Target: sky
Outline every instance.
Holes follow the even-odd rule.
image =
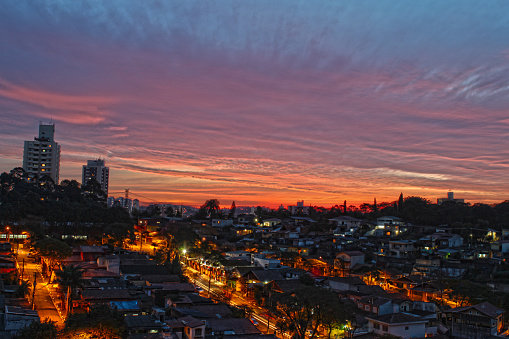
[[[509,1],[456,0],[404,1],[375,0],[337,1],[289,0],[225,1],[186,0],[32,1],[4,0],[0,2],[0,173],[22,165],[23,143],[37,135],[39,121],[55,123],[55,139],[61,146],[60,178],[81,180],[81,167],[90,159],[103,157],[110,168],[110,195],[121,196],[126,187],[143,202],[167,202],[198,206],[215,197],[225,208],[231,204],[268,206],[293,205],[300,199],[306,204],[329,207],[336,204],[393,201],[403,192],[404,196],[421,196],[433,201],[450,191],[470,202],[496,203],[508,199],[509,181]]]

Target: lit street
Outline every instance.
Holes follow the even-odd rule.
[[[275,334],[281,337],[281,333],[279,333],[276,325],[277,319],[271,318],[269,324],[268,322],[266,310],[256,305],[254,302],[247,299],[242,296],[237,292],[232,292],[231,298],[225,299],[224,284],[213,279],[209,279],[208,275],[202,274],[188,266],[185,266],[184,272],[189,278],[194,285],[203,289],[202,295],[218,301],[225,301],[229,304],[241,308],[246,308],[250,309],[250,317],[258,322],[257,327],[261,332]],[[289,335],[285,334],[285,338],[289,338]],[[210,284],[210,296],[209,293],[209,282]],[[266,327],[268,323],[270,330]]]
[[[35,310],[37,310],[41,320],[48,318],[57,323],[57,326],[62,327],[63,323],[62,319],[52,300],[47,284],[47,280],[43,279],[40,273],[39,265],[35,264],[33,258],[27,258],[27,253],[25,250],[19,249],[17,257],[20,275],[23,273],[23,279],[28,280],[33,286],[34,280],[34,274],[36,278],[35,303]],[[32,288],[29,299],[30,302],[32,295]],[[24,260],[24,266],[23,263],[23,258]]]

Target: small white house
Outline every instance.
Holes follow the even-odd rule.
[[[266,269],[277,269],[282,267],[282,265],[280,261],[276,259],[262,258],[253,258],[253,262],[256,266],[265,268]]]
[[[403,313],[391,313],[387,314],[367,317],[369,330],[376,334],[380,335],[389,334],[407,339],[412,338],[421,338],[426,336],[426,326],[427,320],[418,317]]]

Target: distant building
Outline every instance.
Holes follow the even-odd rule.
[[[308,215],[309,213],[309,206],[304,206],[304,201],[298,201],[296,206],[288,206],[288,209],[292,215],[299,214],[303,214]]]
[[[54,140],[55,125],[51,124],[45,125],[40,123],[39,128],[39,136],[34,138],[34,141],[25,141],[24,144],[23,169],[29,174],[40,178],[47,176],[53,180],[55,184],[59,184],[60,146]]]
[[[93,179],[94,179],[100,184],[103,191],[105,192],[106,196],[108,195],[109,173],[109,167],[105,167],[105,160],[99,159],[95,160],[88,160],[87,165],[83,165],[82,176],[82,184],[83,186]]]
[[[112,207],[117,206],[122,207],[128,210],[129,214],[130,213],[135,209],[139,210],[140,208],[139,200],[137,199],[132,200],[130,199],[126,199],[123,197],[116,198],[112,197],[108,197],[107,202],[108,207]]]
[[[442,204],[442,203],[447,201],[451,201],[459,203],[464,203],[464,199],[455,199],[454,196],[454,192],[448,192],[447,194],[447,198],[438,198],[437,200],[437,204]]]

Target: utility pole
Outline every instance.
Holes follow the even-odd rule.
[[[36,278],[36,272],[34,272],[34,276],[33,289],[32,294],[31,307],[33,311],[35,308],[35,302],[34,304],[35,297],[36,283],[37,285]]]
[[[210,294],[211,284],[212,275],[209,271],[208,289],[208,298],[210,298]]]
[[[20,284],[23,279],[24,274],[24,270],[25,262],[23,257],[22,262],[22,270],[20,280]]]

